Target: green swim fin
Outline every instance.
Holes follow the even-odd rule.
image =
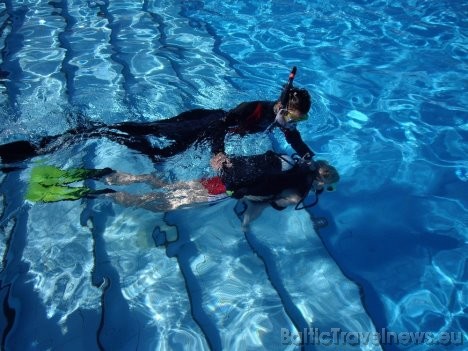
[[[87,187],[71,186],[66,185],[88,179],[98,179],[113,172],[111,168],[97,169],[75,169],[63,170],[54,166],[44,165],[38,165],[32,169],[27,193],[25,199],[36,202],[52,202],[68,200],[76,200],[89,195],[95,195],[112,191],[112,189],[100,190],[94,190]]]
[[[38,165],[32,169],[30,183],[40,183],[44,185],[59,185],[68,184],[88,179],[98,179],[114,172],[111,168],[97,169],[73,169],[63,170],[57,167],[46,165]]]
[[[92,190],[86,187],[75,187],[63,185],[46,185],[39,183],[30,183],[28,189],[25,199],[36,202],[54,202],[68,200],[76,200],[81,198],[87,195]]]

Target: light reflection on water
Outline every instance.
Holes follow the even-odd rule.
[[[468,291],[462,275],[466,254],[467,203],[463,193],[467,183],[466,140],[465,44],[461,2],[410,2],[383,5],[381,1],[324,3],[299,1],[262,2],[148,2],[30,3],[30,12],[16,3],[1,3],[3,30],[0,40],[2,55],[0,92],[1,142],[59,133],[85,120],[109,123],[126,120],[146,121],[164,118],[194,107],[229,108],[245,100],[276,98],[290,66],[299,65],[297,85],[310,89],[314,101],[310,119],[298,127],[319,158],[329,159],[340,170],[342,181],[337,192],[322,198],[319,209],[328,215],[332,226],[322,239],[333,258],[303,243],[317,243],[303,214],[291,213],[287,224],[274,222],[284,216],[268,212],[254,227],[251,238],[243,235],[232,209],[223,203],[188,216],[180,214],[186,230],[168,225],[162,215],[112,206],[106,201],[51,204],[23,204],[21,198],[28,171],[13,185],[13,177],[2,174],[1,217],[2,286],[12,285],[12,294],[21,304],[20,292],[30,282],[48,320],[57,320],[64,334],[78,314],[85,319],[83,310],[101,311],[103,293],[119,283],[123,301],[141,316],[141,324],[156,334],[148,349],[207,348],[206,331],[214,325],[225,349],[278,347],[278,328],[295,329],[298,324],[291,309],[296,306],[305,322],[360,329],[373,329],[354,285],[337,273],[334,259],[348,276],[373,286],[384,311],[367,309],[371,317],[393,330],[462,330]],[[84,163],[142,174],[155,169],[148,161],[109,142],[69,145],[46,160],[63,168]],[[156,168],[177,180],[189,178],[194,164],[198,177],[209,172],[202,148]],[[256,139],[228,139],[228,150],[246,154],[271,148],[269,135]],[[157,247],[153,232],[159,227],[181,242]],[[245,244],[248,239],[269,249],[267,265]],[[279,298],[271,270],[277,272],[281,286],[291,295],[291,306]],[[95,273],[108,264],[117,272],[117,281]],[[20,320],[11,332],[11,340],[25,340]],[[181,266],[191,270],[199,286],[187,285]],[[102,239],[107,257],[94,257],[95,243]],[[195,320],[192,308],[202,300],[201,317]],[[274,146],[289,153],[282,138]],[[50,349],[50,342],[38,340],[36,344]],[[214,323],[208,327],[199,322],[205,318]],[[101,218],[105,222],[104,231],[99,228]],[[193,246],[194,254],[183,250]],[[83,220],[87,212],[94,214]]]

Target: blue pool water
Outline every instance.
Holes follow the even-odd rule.
[[[0,277],[2,350],[347,350],[463,350],[468,342],[468,207],[467,21],[468,7],[464,1],[308,1],[304,0],[238,1],[79,1],[75,0],[31,1],[6,0],[0,3],[0,143],[59,134],[84,122],[154,121],[194,108],[231,108],[245,100],[276,99],[291,67],[298,66],[296,85],[307,88],[313,96],[312,116],[298,128],[317,156],[337,165],[342,178],[336,192],[324,194],[318,206],[306,211],[267,209],[245,235],[234,212],[234,199],[206,207],[162,213],[124,207],[103,199],[41,204],[23,201],[30,170],[37,161],[61,167],[109,167],[138,174],[156,170],[150,160],[108,140],[85,141],[20,164],[20,170],[1,174],[0,249],[3,254]],[[159,172],[174,179],[198,178],[209,173],[209,156],[204,150],[192,149],[156,167]],[[246,154],[259,153],[272,148],[281,152],[292,152],[280,134],[228,139],[229,151]],[[305,336],[317,330],[323,332],[342,330],[337,340],[324,337],[314,342]],[[317,232],[313,229],[312,217],[327,217],[329,226]],[[364,338],[378,332],[385,336],[379,340]],[[414,339],[416,332],[428,332],[422,340]]]

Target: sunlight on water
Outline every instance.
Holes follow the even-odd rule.
[[[30,265],[29,274],[34,284],[34,288],[39,294],[47,308],[47,318],[57,317],[62,323],[66,321],[68,317],[78,309],[94,309],[98,307],[101,291],[89,285],[89,272],[93,269],[92,244],[92,238],[88,229],[79,226],[79,212],[81,208],[71,205],[57,204],[43,206],[39,205],[32,207],[29,213],[28,243],[24,251],[23,258]],[[48,223],[54,229],[45,231],[41,228],[47,227]],[[51,206],[55,207],[53,212],[48,212]]]
[[[124,207],[104,198],[43,204],[23,200],[33,163],[17,163],[0,175],[0,249],[3,254],[1,280],[4,313],[2,349],[38,349],[247,350],[300,350],[300,346],[280,340],[282,328],[298,335],[303,327],[336,328],[357,332],[373,332],[385,328],[394,331],[464,332],[468,295],[465,273],[468,213],[465,190],[468,179],[467,147],[466,40],[462,1],[344,1],[332,2],[296,0],[250,1],[72,1],[9,1],[0,3],[0,120],[0,144],[16,140],[38,141],[39,136],[57,135],[70,128],[97,123],[162,120],[193,108],[229,109],[246,100],[276,100],[292,66],[299,67],[295,85],[309,90],[313,98],[308,120],[298,125],[298,130],[317,155],[336,166],[342,178],[336,192],[321,195],[319,204],[308,212],[289,209],[279,212],[267,209],[246,234],[241,231],[233,200],[166,214]],[[189,180],[212,175],[208,146],[202,143],[160,165],[108,139],[58,141],[35,160],[62,168],[110,168],[134,174],[153,173],[168,181]],[[260,153],[270,149],[292,153],[282,133],[277,131],[254,136],[229,135],[226,139],[226,152],[239,155]],[[328,219],[329,226],[319,233],[314,230],[311,213]],[[127,187],[133,193],[155,191],[149,185],[138,184]],[[354,348],[339,344],[342,349],[381,350],[380,345],[361,344]],[[422,342],[411,346],[416,351],[429,351],[432,346]],[[108,186],[98,179],[83,184],[99,188]],[[168,144],[171,140],[152,138],[153,146]],[[381,345],[391,351],[405,349],[404,345]],[[327,348],[323,345],[305,345],[304,350]]]
[[[180,270],[175,259],[166,256],[163,248],[155,247],[155,242],[151,235],[155,227],[166,227],[162,214],[155,214],[151,216],[144,210],[123,209],[107,226],[105,236],[106,245],[110,253],[111,262],[119,274],[123,297],[125,298],[131,309],[146,317],[148,325],[156,329],[158,337],[154,341],[155,349],[172,349],[183,340],[184,344],[203,349],[207,348],[204,340],[200,335],[200,329],[191,321],[189,303]]]

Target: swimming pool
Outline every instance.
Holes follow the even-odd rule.
[[[298,66],[296,85],[309,89],[314,100],[310,119],[298,127],[318,157],[328,159],[339,168],[342,179],[336,192],[323,195],[318,206],[306,211],[268,209],[244,235],[231,200],[211,206],[165,214],[125,208],[103,199],[33,205],[22,200],[30,170],[38,160],[61,167],[110,167],[135,173],[148,173],[156,167],[147,158],[106,140],[83,142],[18,166],[24,168],[1,176],[1,248],[2,350],[310,350],[351,349],[374,350],[427,350],[432,348],[460,350],[467,341],[467,198],[468,164],[466,160],[468,135],[466,79],[466,7],[462,2],[442,1],[340,1],[329,3],[296,0],[215,2],[211,1],[60,1],[7,1],[0,3],[2,61],[0,65],[1,143],[58,134],[83,122],[156,121],[192,108],[231,108],[243,101],[277,98],[291,66]],[[207,175],[209,154],[194,148],[156,168],[176,180]],[[230,150],[247,154],[262,152],[272,147],[281,152],[292,152],[279,134],[229,140]],[[326,216],[330,226],[315,233],[310,216]]]

